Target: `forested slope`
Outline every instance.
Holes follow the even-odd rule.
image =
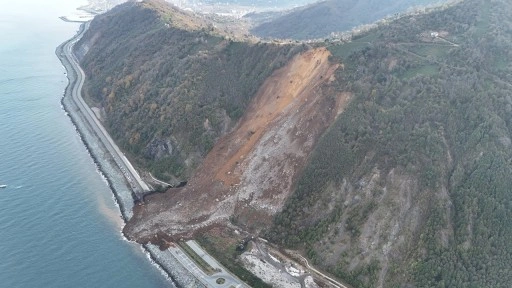
[[[402,13],[413,7],[428,5],[434,3],[442,3],[449,2],[446,0],[439,1],[435,0],[328,0],[313,4],[303,8],[296,9],[290,13],[254,27],[251,32],[261,37],[287,38],[304,40],[305,39],[315,39],[329,37],[331,32],[341,32],[353,29],[355,27],[361,25],[370,24],[388,16],[392,16],[396,13]]]
[[[81,62],[87,78],[84,90],[87,99],[91,105],[101,108],[105,125],[117,143],[139,167],[147,169],[157,177],[167,180],[176,177],[185,181],[220,136],[228,132],[244,112],[251,98],[266,78],[303,47],[281,46],[266,44],[251,44],[227,39],[215,30],[212,24],[194,16],[171,7],[162,1],[149,1],[140,3],[127,3],[117,7],[105,14],[97,16],[76,49],[77,54],[83,56]]]
[[[344,60],[345,71],[339,71],[337,76],[355,94],[351,104],[319,142],[294,192],[267,234],[271,240],[289,247],[303,249],[313,262],[357,287],[508,287],[512,281],[512,176],[512,134],[512,15],[512,4],[508,1],[468,0],[454,7],[427,15],[407,17],[363,35],[351,43],[329,47],[334,55]]]

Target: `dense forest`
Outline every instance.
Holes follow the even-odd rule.
[[[438,4],[448,2],[448,0],[381,0],[377,1],[367,0],[328,0],[313,4],[293,10],[289,13],[256,26],[250,31],[254,34],[261,37],[269,37],[285,39],[297,39],[301,40],[312,39],[316,39],[329,37],[332,32],[341,32],[350,30],[357,26],[370,24],[386,17],[405,12],[414,7],[422,7],[434,3]]]
[[[292,196],[267,233],[268,238],[287,247],[302,249],[315,264],[357,287],[509,287],[512,282],[512,226],[509,222],[512,216],[512,135],[512,29],[512,3],[504,0],[467,0],[451,8],[426,15],[408,16],[359,36],[351,43],[332,45],[328,48],[346,65],[337,75],[355,96],[352,103],[321,139]]]
[[[273,71],[286,63],[288,59],[305,47],[301,46],[280,46],[264,43],[254,44],[235,41],[222,36],[211,25],[161,2],[153,1],[144,3],[127,3],[117,7],[105,14],[96,17],[86,34],[77,46],[77,54],[83,56],[81,62],[88,80],[84,88],[86,99],[91,105],[102,108],[105,125],[115,141],[139,167],[147,169],[157,177],[165,180],[174,179],[185,180],[206,154],[220,136],[228,132],[244,112],[250,100],[261,84]]]

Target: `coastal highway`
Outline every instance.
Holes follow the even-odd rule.
[[[150,191],[149,187],[141,178],[135,169],[110,136],[92,110],[85,102],[81,95],[81,91],[84,83],[85,74],[79,65],[76,57],[73,51],[73,47],[79,40],[87,30],[90,22],[86,22],[77,35],[58,48],[58,54],[69,73],[75,72],[75,77],[68,75],[69,82],[68,93],[65,97],[70,97],[71,102],[76,106],[67,110],[79,110],[79,114],[89,126],[114,159],[128,181],[136,197],[142,200],[144,193]],[[167,250],[168,256],[176,259],[197,279],[207,287],[229,288],[233,287],[238,288],[245,288],[249,286],[231,274],[200,248],[198,244],[193,241],[191,248],[196,251],[212,266],[219,269],[220,272],[210,275],[206,275],[192,259],[178,246]],[[221,284],[216,283],[220,279],[225,282]]]
[[[222,266],[212,257],[203,250],[193,239],[184,244],[188,246],[211,267],[218,271],[208,276],[179,246],[173,245],[167,249],[167,253],[170,253],[174,257],[203,284],[207,287],[226,288],[250,288],[245,283],[228,272],[228,270]]]
[[[70,64],[72,68],[76,73],[76,79],[69,84],[72,85],[71,96],[74,103],[82,113],[83,117],[106,148],[110,153],[132,187],[135,194],[138,198],[142,198],[143,193],[150,191],[150,189],[146,183],[142,180],[138,173],[107,132],[90,107],[85,102],[81,95],[82,88],[84,83],[85,75],[82,69],[79,65],[76,57],[73,52],[73,47],[88,29],[90,22],[86,22],[84,28],[73,38],[65,44],[62,50],[62,56],[66,58]]]

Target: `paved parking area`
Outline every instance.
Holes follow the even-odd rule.
[[[195,241],[192,240],[185,243],[197,254],[201,257],[211,266],[215,269],[217,269],[221,272],[217,272],[211,275],[207,275],[193,260],[189,258],[187,254],[178,246],[171,246],[167,251],[173,256],[202,283],[207,287],[230,288],[249,288],[249,286],[235,276],[229,273],[226,269],[198,245]]]

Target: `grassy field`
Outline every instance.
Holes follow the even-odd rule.
[[[367,43],[355,42],[349,42],[351,43],[347,43],[339,45],[334,45],[329,47],[329,49],[334,56],[338,58],[344,59],[348,59],[349,56],[356,52],[364,49],[365,48],[371,46]]]
[[[197,238],[196,241],[212,256],[231,272],[237,276],[240,279],[252,287],[259,288],[269,288],[273,286],[267,284],[246,269],[239,263],[238,258],[241,252],[236,250],[237,244],[242,240],[233,233],[225,231],[211,233],[211,231],[204,234]]]
[[[402,79],[407,80],[411,79],[418,75],[431,76],[438,74],[439,70],[439,66],[432,64],[427,64],[420,66],[416,67],[406,70],[406,72],[401,75],[400,75]]]
[[[184,242],[179,242],[178,244],[183,250],[207,275],[212,275],[217,272],[220,272],[211,266],[201,257],[189,246]]]
[[[431,45],[419,44],[417,45],[412,45],[407,47],[408,50],[419,55],[426,57],[442,58],[448,56],[448,55],[450,51],[453,47],[449,46],[445,46],[433,44]]]

